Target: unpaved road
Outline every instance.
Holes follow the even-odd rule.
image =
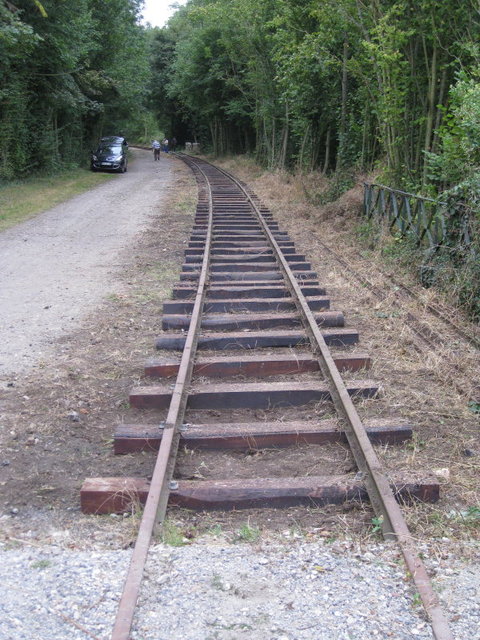
[[[122,265],[119,255],[147,225],[162,203],[162,192],[173,183],[172,159],[163,157],[161,161],[153,163],[150,151],[133,150],[128,172],[117,176],[107,183],[76,197],[0,234],[0,376],[11,375],[37,364],[48,355],[51,346],[59,336],[73,329],[97,303],[110,292]]]

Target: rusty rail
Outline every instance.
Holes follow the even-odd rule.
[[[432,623],[433,634],[436,640],[453,640],[448,625],[430,583],[424,566],[414,549],[414,541],[407,527],[388,480],[383,471],[354,405],[307,300],[280,245],[255,201],[242,184],[227,172],[215,167],[225,177],[236,185],[246,197],[266,238],[303,322],[315,355],[325,378],[329,383],[329,390],[339,415],[345,426],[348,440],[358,467],[361,471],[377,516],[381,519],[385,537],[397,541],[401,548],[406,564]],[[151,538],[155,528],[163,520],[171,486],[171,482],[188,395],[187,389],[192,375],[206,291],[212,241],[213,209],[212,190],[210,181],[202,166],[205,161],[188,157],[188,163],[202,176],[208,189],[208,224],[205,241],[205,252],[202,259],[198,287],[177,377],[164,427],[154,471],[136,544],[134,549],[112,635],[112,640],[128,640]],[[308,267],[304,273],[311,273]]]
[[[436,640],[453,640],[449,626],[430,581],[425,566],[414,548],[416,542],[410,532],[371,443],[365,429],[312,313],[296,279],[256,204],[248,193],[236,178],[219,168],[224,175],[228,177],[244,190],[256,214],[280,265],[308,332],[314,352],[319,356],[320,367],[326,379],[330,381],[332,386],[332,395],[337,411],[343,418],[347,427],[346,432],[349,444],[359,469],[363,474],[371,502],[377,515],[382,521],[382,530],[386,539],[396,540],[401,548],[406,564],[414,582],[426,611],[431,620],[433,633]]]
[[[188,394],[187,389],[191,378],[200,327],[209,267],[213,217],[212,196],[209,186],[209,210],[207,236],[200,277],[191,320],[167,417],[163,430],[163,436],[156,461],[149,491],[119,606],[111,638],[115,640],[128,640],[151,539],[155,529],[164,520],[180,435],[180,428],[183,422]],[[208,180],[202,170],[198,168],[205,178],[208,187]]]

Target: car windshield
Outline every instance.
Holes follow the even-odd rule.
[[[116,145],[105,145],[107,146],[102,146],[98,148],[98,153],[109,153],[115,155],[121,155],[122,153],[122,146]]]

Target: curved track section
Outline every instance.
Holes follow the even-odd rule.
[[[164,302],[163,333],[155,342],[163,357],[149,361],[145,367],[146,385],[131,391],[130,402],[133,407],[154,411],[161,424],[119,425],[115,435],[115,453],[151,450],[158,452],[151,481],[141,478],[94,478],[85,480],[81,493],[82,509],[88,513],[124,512],[135,501],[146,504],[112,639],[128,640],[150,540],[155,526],[163,521],[167,504],[198,509],[240,509],[335,503],[370,499],[385,536],[398,542],[431,622],[436,640],[452,640],[450,632],[397,502],[438,499],[439,484],[417,478],[397,478],[395,483],[384,474],[372,443],[396,444],[411,436],[412,428],[397,418],[363,424],[354,405],[358,398],[375,398],[379,385],[363,377],[371,360],[356,350],[358,332],[345,327],[343,312],[330,310],[329,301],[316,273],[254,195],[234,177],[204,161],[182,155],[197,177],[199,193],[195,224],[185,256],[180,282],[174,287],[172,299]],[[284,475],[281,456],[274,475],[229,478],[228,465],[221,477],[225,452],[273,447],[281,451],[292,445],[309,447],[349,441],[354,472],[326,470],[322,476],[306,475],[301,463],[294,474]],[[175,466],[179,442],[191,449],[219,452],[211,465],[217,472],[213,479],[185,479]],[[168,380],[176,378],[173,389]]]

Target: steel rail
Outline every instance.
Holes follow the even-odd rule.
[[[201,168],[197,167],[205,179],[208,190],[209,212],[205,249],[195,301],[190,324],[168,413],[163,429],[163,434],[154,469],[148,495],[141,520],[137,537],[126,578],[112,633],[111,640],[128,640],[133,622],[134,614],[150,544],[154,531],[164,519],[180,436],[180,428],[183,422],[188,396],[188,385],[190,384],[200,328],[208,275],[212,239],[213,213],[212,194],[208,178]]]
[[[391,280],[394,285],[400,288],[411,297],[419,302],[419,303],[424,305],[427,310],[450,327],[461,337],[477,349],[480,349],[480,338],[471,335],[437,308],[434,304],[428,303],[423,303],[418,295],[414,291],[404,284],[400,282],[392,276],[385,275]]]
[[[456,332],[458,336],[462,338],[470,344],[478,349],[480,348],[480,339],[475,336],[468,333],[461,327],[447,316],[433,304],[422,301],[419,295],[409,287],[392,276],[379,270],[381,274],[404,292],[423,306],[430,312]],[[318,243],[332,255],[339,262],[363,284],[365,284],[378,298],[385,299],[386,295],[375,285],[364,276],[358,272],[343,258],[330,247],[322,241],[318,239]],[[415,332],[423,338],[426,339],[422,334],[412,327]]]
[[[347,438],[359,470],[364,474],[364,481],[375,512],[382,521],[382,530],[385,538],[394,540],[399,544],[408,570],[411,575],[425,609],[430,619],[434,640],[454,640],[447,621],[432,586],[425,567],[414,547],[415,541],[411,534],[382,467],[331,354],[299,285],[282,252],[256,204],[238,180],[222,169],[216,168],[232,180],[245,194],[250,203],[277,258],[298,309],[304,321],[314,352],[319,358],[319,364],[326,379],[330,381],[332,395],[337,412],[345,420]]]

